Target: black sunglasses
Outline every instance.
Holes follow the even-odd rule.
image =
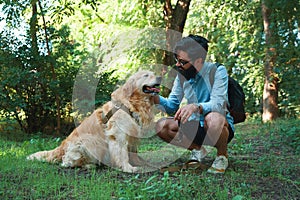
[[[184,66],[186,64],[190,62],[188,61],[184,61],[186,60],[179,59],[175,56],[174,56],[176,63],[180,63],[181,66]]]

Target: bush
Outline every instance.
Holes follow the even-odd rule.
[[[40,46],[40,52],[37,56],[29,45],[30,41],[29,35],[24,43],[20,42],[17,38],[12,38],[12,36],[6,37],[8,33],[2,32],[0,40],[0,110],[4,110],[6,117],[11,117],[15,118],[24,132],[29,133],[44,132],[45,128],[53,132],[57,126],[58,108],[60,112],[60,120],[65,119],[61,122],[62,126],[60,130],[64,130],[73,121],[70,117],[72,111],[71,106],[74,82],[78,71],[82,65],[82,61],[86,58],[87,52],[84,50],[77,50],[78,44],[74,43],[70,38],[70,33],[68,27],[62,27],[59,31],[52,28],[49,31],[52,49],[51,56],[46,54]],[[97,75],[100,79],[98,83],[97,104],[101,104],[109,98],[109,94],[114,88],[115,80],[110,81],[109,77],[112,72],[104,72]],[[89,102],[93,104],[96,102]]]

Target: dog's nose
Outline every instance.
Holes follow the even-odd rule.
[[[156,79],[156,80],[159,84],[160,82],[161,84],[162,78],[161,76],[157,76]]]

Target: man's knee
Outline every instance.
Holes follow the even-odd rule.
[[[225,129],[223,128],[226,128],[227,130],[226,124],[227,124],[225,116],[217,112],[211,112],[205,116],[205,127],[207,135],[206,136],[204,143],[212,146],[216,146],[214,145],[219,141],[220,137],[222,141],[219,142],[221,142],[226,138],[229,136],[223,133]]]
[[[212,126],[216,127],[220,127],[220,128],[224,126],[226,122],[226,120],[225,116],[217,112],[212,112],[208,113],[205,117],[205,122],[208,127],[212,127]]]
[[[178,130],[177,122],[172,118],[161,118],[163,119],[159,119],[156,124],[156,134],[160,137],[166,137],[166,135],[168,135],[174,132],[177,132]]]
[[[164,129],[166,119],[164,118],[162,118],[158,120],[156,124],[156,132],[158,135],[161,134],[163,127]]]

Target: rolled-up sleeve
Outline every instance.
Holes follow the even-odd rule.
[[[163,98],[165,97],[159,96],[160,103],[159,101],[159,103],[162,107],[163,108],[159,108],[162,110],[170,115],[171,115],[175,114],[178,109],[180,105],[180,103],[183,97],[183,90],[181,84],[180,86],[180,81],[178,76],[177,76],[174,81],[173,87],[171,93],[170,93],[168,98]]]

